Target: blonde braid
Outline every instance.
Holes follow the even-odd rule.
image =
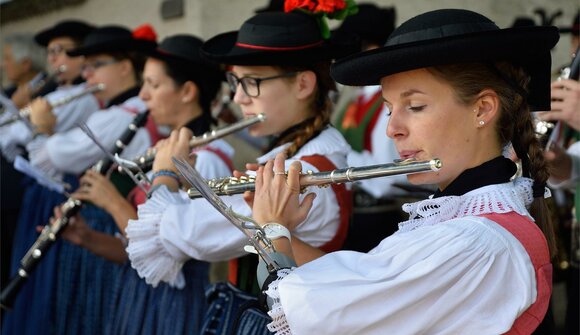
[[[293,132],[287,136],[278,140],[277,143],[284,143],[293,142],[286,150],[287,157],[293,157],[300,148],[323,129],[330,121],[330,117],[332,106],[329,96],[329,90],[336,90],[336,86],[330,75],[330,62],[324,61],[307,67],[285,66],[280,68],[284,71],[288,72],[307,71],[311,71],[315,73],[317,80],[317,86],[309,107],[313,115],[309,121],[301,128]]]

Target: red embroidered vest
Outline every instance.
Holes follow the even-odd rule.
[[[518,239],[527,252],[532,262],[535,271],[536,277],[537,294],[536,301],[516,319],[512,327],[506,334],[531,334],[538,326],[543,319],[547,311],[552,289],[552,266],[550,260],[550,255],[546,240],[542,232],[536,224],[529,219],[514,212],[506,214],[490,214],[481,216],[496,222]]]

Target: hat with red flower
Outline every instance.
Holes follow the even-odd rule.
[[[150,25],[146,24],[137,28],[132,32],[127,28],[120,26],[104,26],[96,29],[87,35],[82,46],[67,52],[68,56],[84,56],[112,52],[126,52],[131,51],[144,52],[152,49],[156,47],[156,41],[157,35]]]
[[[326,16],[338,18],[346,13],[340,14],[332,11],[341,8],[345,9],[348,1],[340,0],[328,1],[300,1],[300,5],[294,1],[286,1],[286,9],[292,12],[266,12],[257,14],[244,22],[239,31],[228,32],[216,36],[207,41],[202,47],[203,55],[215,61],[233,65],[304,65],[319,61],[335,59],[351,54],[359,50],[358,38],[353,34],[341,34],[328,38],[321,27],[319,19]],[[310,10],[319,11],[312,15],[305,12]]]

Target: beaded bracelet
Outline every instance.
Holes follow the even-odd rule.
[[[156,177],[165,176],[170,177],[176,180],[178,184],[178,186],[180,189],[182,185],[179,176],[175,172],[170,170],[162,169],[163,170],[159,170],[153,173],[151,177],[151,182],[152,184]]]

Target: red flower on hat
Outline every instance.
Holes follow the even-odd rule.
[[[143,40],[149,41],[156,42],[157,38],[157,34],[153,28],[150,24],[144,24],[140,26],[133,30],[132,34],[133,38]]]
[[[347,0],[286,0],[284,8],[285,12],[290,12],[297,9],[307,11],[313,14],[317,14],[321,13],[326,14],[337,14],[334,12],[340,11],[347,8]]]
[[[326,18],[342,20],[349,15],[355,14],[358,10],[354,0],[285,0],[284,7],[284,11],[287,12],[298,10],[309,14],[315,16],[318,21],[321,28],[322,36],[325,38],[329,38],[330,32],[328,25],[326,22]]]

